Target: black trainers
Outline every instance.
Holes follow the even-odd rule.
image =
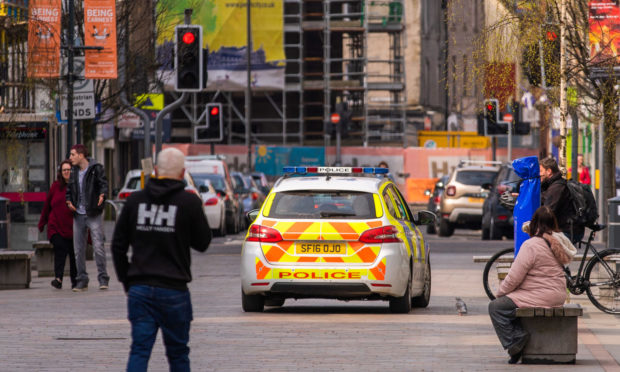
[[[51,281],[51,285],[55,288],[57,289],[61,289],[62,287],[62,282],[57,279],[55,279]]]
[[[71,290],[74,292],[80,292],[87,291],[88,289],[88,283],[79,283]]]

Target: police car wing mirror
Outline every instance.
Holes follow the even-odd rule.
[[[248,223],[252,223],[258,216],[259,212],[259,209],[255,209],[251,210],[246,213],[246,218],[248,222]]]
[[[418,225],[427,225],[434,224],[436,219],[436,215],[432,212],[425,210],[418,212],[414,222]]]

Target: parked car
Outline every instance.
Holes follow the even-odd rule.
[[[212,185],[210,179],[200,178],[199,180],[195,180],[202,198],[204,201],[204,210],[209,224],[215,236],[225,236],[227,232],[226,217],[226,208],[224,200],[218,196],[217,192]]]
[[[268,195],[271,189],[271,187],[266,176],[263,172],[252,172],[251,175],[252,179],[256,182],[256,184],[258,187],[263,193],[266,197]]]
[[[445,189],[445,185],[449,179],[448,175],[441,177],[435,184],[433,190],[426,190],[425,194],[430,197],[426,209],[434,213],[438,216],[440,203],[442,197]],[[437,230],[435,224],[428,224],[427,227],[427,234],[435,234]]]
[[[142,189],[141,180],[141,169],[134,169],[129,171],[126,175],[124,183],[121,189],[120,189],[114,202],[117,207],[117,212],[119,216],[126,199],[134,192]],[[186,191],[194,193],[202,200],[202,198],[194,181],[188,172],[185,172],[184,176],[185,188]],[[144,178],[144,184],[146,184],[152,175],[150,175]]]
[[[492,183],[498,172],[500,163],[498,162],[483,162],[463,161],[454,170],[450,176],[445,188],[444,194],[440,201],[439,217],[436,226],[439,236],[447,237],[453,235],[455,227],[460,227],[474,229],[480,229],[482,218],[482,206],[488,191],[480,187],[485,184]]]
[[[498,240],[505,236],[509,239],[512,239],[514,235],[514,223],[512,211],[507,209],[499,203],[501,194],[506,191],[513,192],[518,192],[518,187],[521,179],[514,171],[511,165],[502,165],[492,184],[488,184],[489,194],[483,204],[482,229],[482,240]]]
[[[233,188],[226,179],[223,174],[218,174],[195,171],[190,171],[195,180],[200,184],[204,183],[204,180],[209,180],[218,196],[225,205],[225,212],[226,229],[227,233],[231,233],[235,234],[240,231],[244,218],[240,202],[234,198]]]
[[[237,194],[242,204],[244,215],[251,210],[260,208],[265,197],[261,190],[258,189],[251,176],[247,176],[239,172],[231,172],[231,176],[235,183],[234,189],[236,196]]]

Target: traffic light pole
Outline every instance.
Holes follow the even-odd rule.
[[[511,121],[509,124],[508,122],[508,133],[507,142],[508,140],[507,147],[507,158],[508,162],[511,162],[512,160],[512,148],[513,126]]]
[[[247,0],[247,11],[246,16],[247,28],[246,41],[247,39],[246,62],[247,82],[245,96],[245,120],[246,124],[245,131],[245,142],[247,149],[247,162],[248,172],[252,171],[251,154],[251,110],[252,106],[251,79],[251,64],[252,42],[251,17],[251,0]]]

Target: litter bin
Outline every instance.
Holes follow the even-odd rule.
[[[10,219],[10,213],[9,209],[10,199],[2,197],[0,197],[0,249],[9,249],[9,241]]]
[[[620,196],[609,199],[608,200],[608,248],[620,248]]]

